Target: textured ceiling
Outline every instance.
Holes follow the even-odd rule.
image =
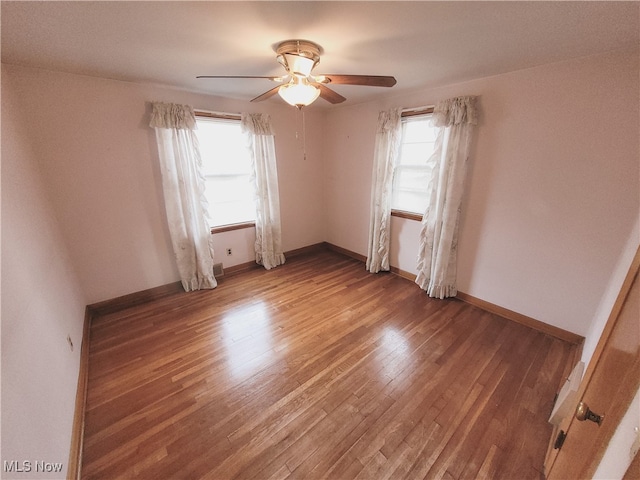
[[[3,1],[1,15],[2,62],[115,79],[169,85],[194,91],[248,100],[273,87],[270,81],[262,79],[228,80],[196,79],[196,75],[282,75],[283,69],[275,60],[274,45],[285,39],[298,38],[311,40],[320,44],[325,50],[314,73],[394,75],[399,82],[391,89],[371,87],[333,86],[352,103],[407,89],[446,84],[617,49],[638,48],[640,2],[270,2],[210,2],[11,2]],[[267,101],[280,101],[277,96]],[[320,100],[315,104],[330,105]]]

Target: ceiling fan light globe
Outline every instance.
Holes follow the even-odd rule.
[[[320,90],[310,84],[300,82],[302,83],[291,83],[280,86],[278,92],[282,99],[291,105],[300,108],[303,106],[307,106],[314,102],[320,96]]]

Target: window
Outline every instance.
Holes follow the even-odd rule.
[[[196,115],[196,121],[198,127],[196,131],[201,155],[206,187],[205,193],[209,204],[209,215],[212,227],[251,223],[255,222],[255,209],[253,189],[250,182],[251,172],[250,152],[245,143],[241,129],[240,120]]]
[[[392,210],[411,213],[422,216],[427,206],[429,194],[428,188],[434,164],[429,161],[434,151],[437,132],[437,128],[431,125],[431,114],[402,117],[402,131],[401,148],[394,174],[392,193]]]

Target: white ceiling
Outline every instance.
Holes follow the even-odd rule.
[[[174,86],[194,91],[248,100],[273,87],[273,83],[263,79],[224,80],[196,79],[196,75],[282,75],[282,67],[276,62],[273,46],[283,40],[295,38],[311,40],[323,46],[324,52],[314,73],[394,75],[399,83],[391,89],[340,85],[332,87],[352,103],[417,87],[447,84],[577,57],[619,49],[638,48],[640,7],[639,2],[425,2],[347,2],[325,1],[274,2],[270,1],[130,2],[13,2],[2,1],[1,20],[2,62],[109,78]],[[313,105],[329,106],[320,99]],[[267,101],[282,101],[277,96]]]

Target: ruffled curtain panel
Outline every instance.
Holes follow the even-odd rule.
[[[392,187],[394,170],[399,153],[402,128],[401,121],[401,115],[402,109],[398,108],[387,111],[383,111],[379,113],[374,154],[372,182],[371,205],[368,247],[366,269],[374,274],[380,271],[389,271],[389,253],[390,239],[389,234],[391,214]]]
[[[241,125],[251,153],[252,171],[252,176],[251,180],[254,188],[256,202],[256,230],[255,253],[256,262],[268,270],[284,263],[285,259],[282,249],[282,243],[278,183],[274,136],[271,125],[270,116],[263,114],[243,114],[241,118]]]
[[[217,283],[213,273],[213,245],[207,215],[207,202],[204,193],[204,180],[201,174],[201,160],[196,136],[194,132],[196,125],[195,116],[191,106],[154,102],[150,124],[155,130],[158,149],[166,212],[172,244],[182,284],[186,291],[215,288]]]
[[[433,156],[435,166],[430,187],[430,199],[422,220],[416,283],[432,297],[440,299],[456,295],[457,255],[458,227],[473,128],[477,123],[476,97],[465,96],[445,100],[436,106],[433,114],[435,126],[440,127]]]

